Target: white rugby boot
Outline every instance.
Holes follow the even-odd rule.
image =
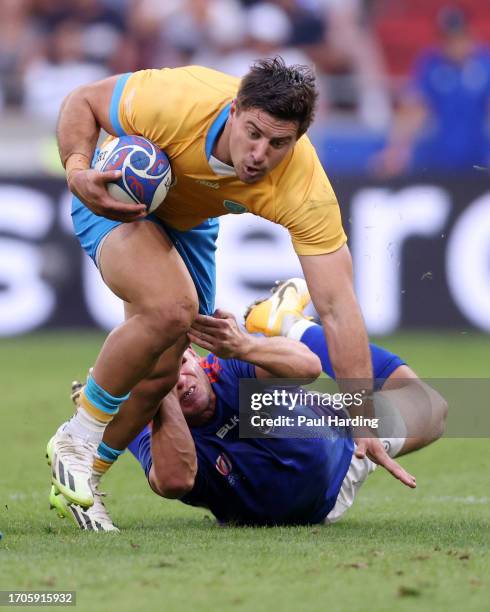
[[[106,508],[102,498],[107,494],[99,491],[100,475],[94,474],[91,480],[91,484],[94,497],[94,502],[92,506],[88,508],[84,508],[78,505],[68,502],[64,495],[58,492],[53,484],[49,496],[50,508],[56,510],[57,515],[61,518],[69,518],[78,529],[87,531],[110,532],[119,533],[120,531],[113,522]]]
[[[67,423],[63,423],[47,444],[46,456],[52,472],[52,482],[57,492],[62,493],[68,502],[87,508],[94,504],[94,497],[91,484],[91,478],[93,473],[92,466],[97,448],[94,444],[71,435],[64,430]]]

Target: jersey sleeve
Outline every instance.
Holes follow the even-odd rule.
[[[114,90],[110,107],[110,118],[112,126],[117,135],[132,134],[140,135],[152,141],[162,149],[166,148],[170,143],[174,144],[185,139],[192,131],[192,100],[190,80],[180,73],[176,74],[173,69],[150,69],[122,75],[119,79]]]
[[[315,255],[326,254],[338,250],[347,240],[342,224],[340,209],[334,192],[312,145],[307,140],[295,154],[296,157],[285,174],[288,178],[279,187],[276,196],[276,222],[288,229],[295,250],[298,255]]]
[[[248,362],[243,361],[234,359],[219,359],[222,370],[228,377],[232,378],[241,379],[245,379],[256,378],[255,367],[254,365]]]

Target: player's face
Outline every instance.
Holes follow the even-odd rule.
[[[447,55],[455,62],[464,62],[472,52],[474,48],[474,41],[466,30],[451,34],[447,36],[445,42],[444,42]]]
[[[230,113],[230,128],[229,149],[232,162],[238,177],[243,183],[252,184],[258,182],[268,173],[280,164],[292,149],[297,139],[298,124],[294,121],[286,121],[278,119],[263,110],[256,108],[245,110],[239,110],[233,102]]]
[[[182,411],[189,425],[195,426],[203,423],[213,415],[214,409],[213,393],[207,376],[199,364],[199,357],[194,354],[191,350],[187,349],[184,353],[178,381],[176,387],[177,394]]]

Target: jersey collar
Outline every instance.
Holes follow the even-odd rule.
[[[231,102],[220,111],[220,112],[213,122],[210,128],[206,137],[206,141],[205,148],[206,157],[209,161],[216,139],[223,128],[229,116],[231,106]]]

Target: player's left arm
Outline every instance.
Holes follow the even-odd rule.
[[[348,248],[345,244],[334,252],[320,255],[300,255],[299,257],[313,302],[322,322],[326,337],[333,368],[341,390],[345,392],[354,392],[365,391],[367,396],[372,391],[372,366],[367,333],[353,287],[352,261]],[[394,461],[386,452],[383,446],[374,433],[366,429],[356,431],[356,456],[362,458],[367,455],[370,459],[382,466],[403,483],[412,488],[416,486],[415,478]],[[361,411],[366,415],[366,404]]]
[[[297,378],[315,380],[322,372],[320,359],[305,345],[294,340],[282,337],[275,337],[269,338],[251,335],[241,330],[235,318],[232,314],[218,309],[213,316],[199,315],[193,324],[188,335],[192,342],[224,359],[236,359],[254,364],[257,378],[273,377],[278,378]]]
[[[322,322],[334,371],[341,390],[350,391],[350,380],[356,387],[355,378],[360,383],[356,386],[370,390],[372,383],[372,367],[367,334],[359,307],[354,293],[352,261],[346,242],[347,238],[343,230],[340,209],[336,196],[315,151],[309,141],[302,139],[298,142],[290,167],[290,173],[284,175],[277,191],[275,221],[288,229],[301,264],[311,297]]]
[[[341,386],[344,382],[358,380],[362,387],[370,387],[372,379],[372,367],[367,334],[362,316],[353,288],[353,280],[352,261],[348,247],[345,244],[334,252],[318,255],[300,255],[299,257],[312,300],[319,315],[326,335],[333,369]]]

